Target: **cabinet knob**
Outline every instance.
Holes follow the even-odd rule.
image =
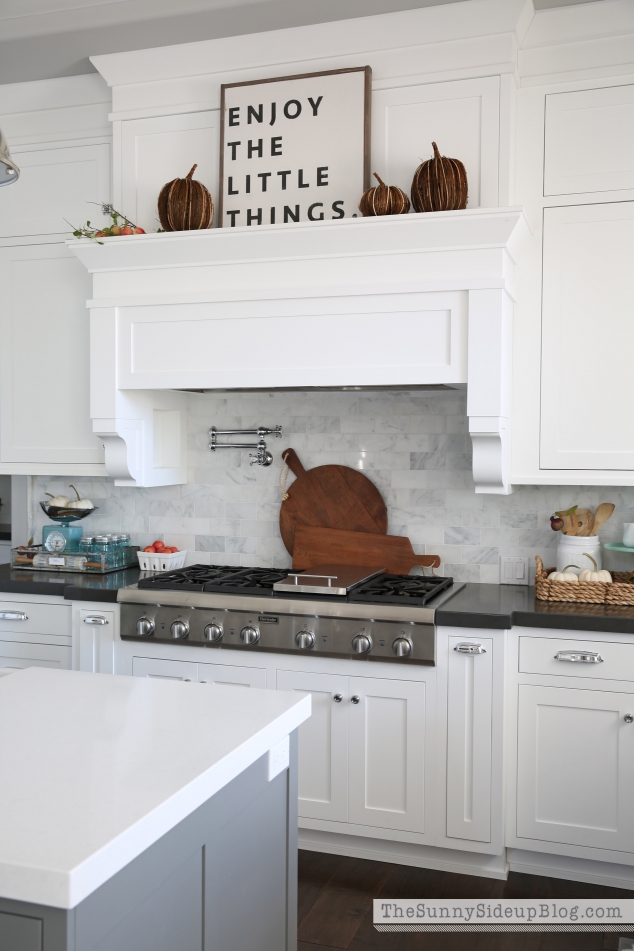
[[[358,705],[360,701],[360,697],[357,695],[353,695],[351,698],[351,702],[356,705],[357,703]]]
[[[628,713],[624,715],[624,722],[630,724],[634,721],[634,717],[633,715]]]
[[[339,703],[341,702],[343,698],[342,694],[338,693],[337,693],[333,695],[333,698],[334,702]]]

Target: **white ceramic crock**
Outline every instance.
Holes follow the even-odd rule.
[[[601,570],[601,548],[599,536],[580,537],[567,535],[559,533],[557,552],[557,570],[562,571],[567,566],[578,566],[567,569],[579,575],[580,570],[587,569],[594,570],[594,564],[585,554],[590,554],[597,564],[597,568]]]

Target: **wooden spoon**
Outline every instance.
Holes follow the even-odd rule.
[[[576,536],[581,536],[585,535],[585,531],[588,527],[590,521],[592,517],[592,512],[588,509],[585,508],[581,509],[577,509],[574,515],[575,525],[575,532]]]
[[[615,505],[611,503],[601,503],[596,510],[594,520],[594,524],[592,532],[593,535],[597,535],[599,529],[611,516],[615,508]]]

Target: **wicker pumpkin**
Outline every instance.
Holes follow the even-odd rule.
[[[412,204],[416,212],[427,212],[462,209],[466,208],[468,197],[468,185],[466,171],[463,163],[456,159],[441,156],[437,144],[433,142],[434,157],[419,166],[414,175],[411,192]]]
[[[410,207],[410,202],[406,194],[399,188],[395,186],[389,186],[384,183],[377,173],[373,173],[380,185],[372,187],[364,192],[359,203],[359,209],[364,217],[369,216],[375,216],[407,214]]]
[[[210,193],[206,187],[200,182],[193,180],[193,174],[198,165],[194,165],[185,179],[175,179],[164,186],[161,191],[158,200],[158,211],[160,222],[165,231],[177,231],[207,229],[211,226],[214,214],[214,204]]]

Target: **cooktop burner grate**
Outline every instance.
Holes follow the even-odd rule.
[[[233,566],[219,566],[195,565],[186,568],[162,573],[154,577],[142,579],[138,582],[138,587],[157,591],[166,590],[196,591],[213,593],[227,591],[245,594],[273,594],[273,584],[287,577],[289,573],[287,569],[264,568],[241,568]]]
[[[348,601],[353,602],[388,604],[405,604],[423,606],[433,599],[442,591],[452,586],[454,578],[448,577],[427,577],[404,575],[392,575],[386,574],[358,586],[348,593]]]

